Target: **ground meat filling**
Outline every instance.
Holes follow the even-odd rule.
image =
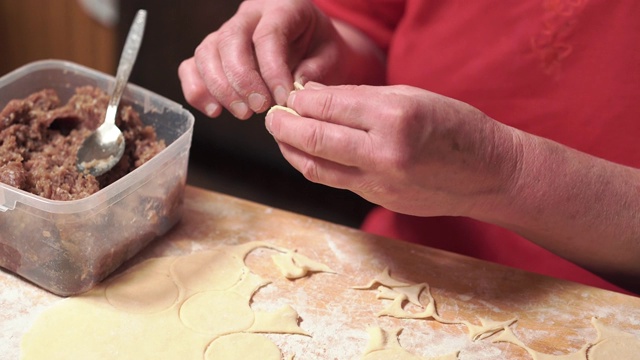
[[[165,148],[165,141],[157,139],[154,128],[143,124],[138,113],[131,106],[121,105],[115,122],[123,133],[126,144],[123,157],[112,170],[98,177],[78,172],[76,168],[76,155],[85,138],[102,123],[109,99],[108,95],[100,89],[88,86],[78,88],[66,104],[62,104],[55,91],[47,89],[32,94],[24,99],[11,100],[0,113],[0,182],[48,199],[57,200],[74,200],[86,197],[109,185],[143,164]]]

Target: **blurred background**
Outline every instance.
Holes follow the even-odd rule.
[[[69,60],[114,75],[124,41],[136,11],[141,8],[149,11],[143,43],[130,79],[134,83],[182,104],[194,114],[196,120],[190,158],[188,184],[352,227],[358,227],[371,205],[349,191],[335,189],[309,182],[283,159],[276,144],[264,128],[264,115],[257,115],[246,121],[236,120],[226,112],[219,118],[209,119],[187,105],[181,92],[177,71],[180,61],[192,56],[195,48],[205,36],[213,31],[234,14],[242,0],[0,0],[0,76],[33,60],[53,58]]]

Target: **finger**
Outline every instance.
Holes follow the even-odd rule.
[[[368,87],[347,85],[322,87],[308,82],[305,89],[293,92],[289,96],[287,105],[303,116],[308,117],[365,131],[370,130],[373,118],[388,111],[388,109],[375,109],[385,103],[383,99],[378,99],[378,94],[369,90]]]
[[[285,105],[289,92],[293,90],[292,85],[294,81],[291,72],[291,64],[297,61],[292,54],[291,43],[291,39],[297,37],[298,33],[290,29],[285,25],[289,23],[285,19],[278,16],[262,18],[254,33],[253,40],[256,56],[262,77],[264,81],[272,92],[275,102],[280,105]]]
[[[262,15],[258,8],[253,8],[255,2],[248,1],[242,3],[240,11],[243,15],[225,24],[218,32],[218,48],[222,69],[230,85],[253,112],[262,112],[268,109],[273,100],[269,90],[262,78],[257,60],[254,53],[253,34]]]
[[[278,145],[283,156],[287,161],[307,179],[312,182],[322,184],[336,188],[351,190],[357,188],[357,184],[359,184],[362,177],[361,171],[357,168],[343,165],[325,159],[312,156],[298,149],[287,144],[278,142]]]
[[[360,167],[367,166],[371,162],[368,155],[372,153],[370,149],[370,139],[367,133],[363,131],[339,125],[294,115],[284,111],[273,111],[266,116],[266,125],[268,130],[278,142],[286,144],[314,157],[323,159],[346,166],[353,166]]]
[[[247,119],[253,114],[247,105],[242,97],[235,90],[231,85],[222,67],[220,55],[217,46],[217,33],[212,33],[197,47],[194,55],[195,63],[201,78],[209,92],[217,101],[239,119]]]
[[[221,114],[222,108],[217,100],[210,94],[199,73],[193,58],[189,58],[181,63],[178,69],[178,73],[181,84],[182,91],[187,102],[194,107],[208,116],[213,118],[218,116]]]

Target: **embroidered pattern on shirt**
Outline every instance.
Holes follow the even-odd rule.
[[[561,70],[562,62],[573,52],[573,47],[570,42],[570,38],[578,22],[578,17],[588,0],[543,0],[544,13],[541,25],[542,29],[539,33],[531,37],[531,48],[540,61],[542,69],[546,74],[553,75],[557,75]]]

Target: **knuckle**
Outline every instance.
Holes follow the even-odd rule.
[[[241,25],[237,22],[230,22],[225,24],[215,33],[217,45],[219,48],[223,48],[231,46],[235,42],[237,42],[239,34],[242,34],[244,31]]]
[[[399,174],[406,173],[408,169],[410,169],[412,165],[415,165],[415,161],[412,149],[409,148],[409,145],[402,146],[402,141],[398,141],[391,139],[385,139],[386,144],[385,144],[374,150],[375,154],[372,158],[377,160],[371,165],[378,171],[391,174]]]
[[[178,72],[179,76],[183,77],[187,75],[189,70],[189,60],[184,60],[179,64],[178,68]]]
[[[306,152],[313,155],[317,155],[321,154],[324,141],[324,132],[321,127],[314,127],[310,129],[308,136],[305,139],[304,145],[303,145]]]
[[[318,105],[320,110],[320,114],[323,119],[331,119],[333,115],[334,111],[335,99],[334,95],[331,93],[329,93],[325,96],[320,98],[319,100],[319,104]]]
[[[264,22],[260,22],[256,28],[252,35],[252,41],[256,46],[260,46],[264,42],[270,41],[270,40],[284,37],[281,34],[281,29],[277,27],[273,24]]]
[[[308,180],[314,183],[320,183],[321,179],[320,178],[317,164],[311,159],[307,159],[301,166],[300,171],[303,176]]]

